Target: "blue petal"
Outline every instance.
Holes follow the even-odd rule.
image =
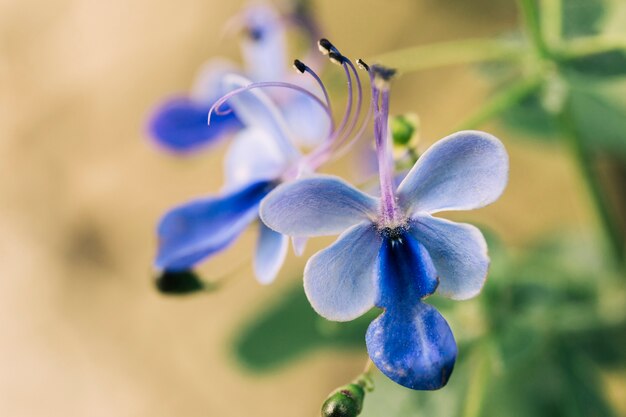
[[[304,272],[304,286],[305,292],[312,306],[319,314],[327,319],[337,321],[348,321],[360,316],[373,307],[377,292],[376,287],[376,276],[377,256],[380,245],[380,238],[373,224],[367,222],[354,226],[345,232],[329,247],[317,253],[309,259]]]
[[[490,263],[487,251],[487,245],[483,236],[479,229],[469,224],[457,223],[427,215],[415,216],[412,222],[410,233],[423,244],[430,254],[438,274],[440,282],[437,292],[445,296],[459,300],[468,299],[479,293],[485,281]]]
[[[158,228],[159,246],[157,258],[155,263],[157,268],[176,271],[188,269],[204,258],[225,248],[233,242],[239,235],[258,215],[258,206],[262,198],[273,188],[274,184],[266,181],[262,181],[251,184],[227,195],[193,201],[170,211],[162,218]]]
[[[383,231],[383,240],[379,256],[379,295],[375,305],[384,308],[398,308],[402,306],[413,306],[423,298],[431,294],[436,290],[438,282],[435,268],[428,253],[422,244],[402,229],[398,229],[391,234]]]
[[[445,320],[434,307],[420,302],[409,308],[387,310],[371,323],[366,334],[366,343],[369,356],[380,371],[395,382],[405,387],[417,390],[435,390],[445,386],[452,372],[456,358],[457,351],[456,342],[449,326]]]
[[[280,148],[282,153],[290,157],[295,157],[299,155],[298,150],[294,147],[291,133],[282,115],[274,103],[267,94],[257,88],[241,92],[231,97],[228,102],[235,112],[237,116],[246,127],[257,128],[265,131],[276,143]],[[252,81],[235,74],[230,74],[224,78],[224,86],[229,91],[248,86]]]
[[[371,221],[376,218],[378,210],[378,200],[363,193],[337,177],[318,175],[283,184],[277,188],[265,198],[261,206],[260,213],[262,220],[271,228],[279,232],[290,236],[305,237],[331,235],[339,233],[356,224],[366,221]]]
[[[463,131],[451,135],[437,142],[422,155],[398,188],[398,199],[403,210],[409,215],[419,212],[432,213],[445,210],[467,210],[482,207],[495,201],[502,194],[508,179],[508,156],[504,147],[498,139],[484,132],[472,131]]]
[[[266,131],[256,128],[248,128],[237,134],[229,148],[225,158],[225,168],[226,188],[231,189],[254,181],[275,179],[281,176],[289,162],[287,156],[283,154],[280,148],[275,141]]]
[[[258,281],[262,284],[269,284],[273,282],[277,275],[286,257],[288,246],[289,238],[270,229],[261,222],[259,222],[260,227],[254,264],[254,270]]]
[[[257,5],[246,10],[243,16],[247,31],[249,36],[242,42],[242,51],[248,72],[255,81],[274,81],[284,79],[287,66],[286,51],[287,53],[285,26],[284,22],[275,10],[264,5]]]
[[[148,127],[150,135],[161,145],[172,151],[180,153],[190,152],[199,148],[216,142],[227,134],[235,131],[242,126],[233,112],[222,116],[216,116],[211,119],[211,125],[207,125],[207,118],[211,103],[200,103],[185,97],[178,97],[167,101],[155,110],[149,121]]]

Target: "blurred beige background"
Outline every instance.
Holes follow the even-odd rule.
[[[162,297],[153,289],[151,263],[155,248],[154,229],[159,216],[170,206],[219,189],[222,179],[220,150],[178,160],[155,149],[143,134],[146,114],[162,97],[189,88],[196,68],[207,58],[220,53],[238,59],[237,40],[217,37],[225,20],[241,9],[244,1],[186,0],[159,2],[144,0],[4,0],[0,2],[0,416],[315,416],[325,394],[360,371],[366,354],[317,353],[271,375],[252,375],[237,365],[228,349],[238,323],[261,306],[302,269],[305,260],[292,257],[274,287],[261,287],[253,280],[249,266],[218,293],[179,299]],[[370,0],[313,0],[314,10],[327,36],[353,57],[369,57],[399,47],[455,38],[493,35],[514,26],[516,11],[510,1]],[[511,153],[511,182],[503,199],[487,209],[454,217],[490,225],[511,245],[522,245],[543,231],[588,227],[587,204],[579,200],[576,175],[558,148],[518,142],[503,136]],[[408,75],[396,81],[393,103],[394,112],[417,111],[423,120],[423,147],[451,131],[488,93],[486,83],[470,68],[457,67]],[[240,261],[251,245],[251,234],[236,249],[209,263],[207,270],[219,272]],[[318,239],[308,248],[308,255],[328,242]],[[503,132],[495,126],[487,126],[496,133]]]

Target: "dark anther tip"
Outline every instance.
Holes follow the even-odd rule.
[[[336,48],[334,46],[328,39],[324,38],[323,38],[318,41],[318,45],[325,50],[330,52],[332,50]]]
[[[379,65],[373,65],[371,68],[377,78],[379,78],[385,81],[390,81],[395,75],[397,71],[395,69],[389,68]]]
[[[345,62],[346,58],[344,56],[337,52],[331,51],[328,55],[331,62],[341,65]]]
[[[304,73],[306,69],[306,65],[304,63],[297,59],[295,59],[293,65],[295,69],[297,69],[300,73]]]
[[[260,41],[264,36],[264,32],[262,28],[254,26],[250,26],[246,28],[246,33],[249,38],[254,41]]]
[[[357,59],[357,61],[356,62],[359,67],[360,68],[366,70],[364,71],[369,71],[370,69],[369,65],[365,63],[366,62],[361,59]]]

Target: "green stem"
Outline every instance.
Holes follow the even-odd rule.
[[[544,36],[546,43],[552,50],[560,45],[562,38],[562,0],[540,0],[541,22],[541,30]]]
[[[523,21],[523,25],[538,57],[541,58],[549,58],[550,54],[549,50],[544,38],[542,31],[538,7],[537,4],[537,0],[518,0],[519,9]]]
[[[395,68],[402,72],[409,72],[445,66],[489,61],[508,60],[517,60],[523,57],[524,48],[521,44],[492,39],[468,39],[458,41],[444,42],[407,48],[372,57],[372,61],[382,62],[387,66]]]
[[[603,35],[574,39],[568,42],[559,49],[558,52],[559,57],[567,59],[575,58],[618,50],[626,50],[626,38]]]
[[[494,96],[476,112],[458,126],[457,130],[469,130],[478,128],[483,124],[501,113],[517,104],[522,100],[537,90],[542,82],[539,76],[525,78],[513,83],[504,90],[498,93]]]
[[[475,350],[474,355],[474,359],[472,362],[476,365],[469,382],[462,414],[462,417],[477,417],[481,415],[481,411],[482,405],[486,391],[486,387],[488,380],[488,375],[490,371],[490,341],[486,341]]]
[[[559,116],[561,127],[567,143],[569,146],[572,156],[577,164],[591,199],[608,244],[612,253],[613,258],[619,266],[624,266],[624,240],[620,233],[619,227],[615,224],[609,208],[608,203],[604,195],[596,173],[593,168],[594,161],[593,156],[587,148],[582,137],[579,133],[571,114],[568,103],[566,103],[564,108]]]

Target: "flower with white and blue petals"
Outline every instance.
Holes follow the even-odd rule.
[[[344,117],[338,125],[333,122],[328,94],[318,75],[308,66],[296,59],[295,65],[299,72],[310,75],[319,85],[324,100],[298,85],[278,81],[254,83],[236,74],[225,76],[223,83],[231,91],[215,102],[209,112],[211,125],[215,115],[227,115],[231,108],[246,128],[236,135],[225,157],[225,188],[220,195],[196,200],[173,209],[163,217],[158,228],[159,246],[155,264],[158,269],[169,271],[184,271],[192,268],[200,262],[230,246],[247,227],[258,219],[259,204],[266,195],[278,185],[312,173],[338,150],[351,145],[363,132],[369,118],[370,111],[362,119],[360,129],[356,129],[362,106],[362,90],[360,78],[353,64],[339,53],[328,41],[322,39],[321,43],[332,49],[330,57],[344,69],[348,88],[348,98]],[[279,109],[264,91],[269,88],[288,90],[304,96],[321,109],[327,118],[326,126],[330,128],[319,145],[308,154],[302,154],[296,146],[291,130]],[[270,229],[259,221],[260,230],[254,264],[255,275],[261,283],[269,283],[273,281],[287,253],[288,237]],[[301,254],[306,240],[297,238],[293,242],[296,253]],[[230,104],[227,110],[222,106],[226,103]]]
[[[262,220],[273,230],[297,238],[341,234],[333,244],[310,258],[304,271],[304,289],[315,311],[329,320],[346,321],[355,319],[375,306],[385,311],[370,324],[366,336],[368,353],[375,365],[392,380],[411,389],[429,390],[441,388],[447,383],[456,359],[457,347],[450,327],[437,310],[423,300],[435,292],[457,300],[469,299],[479,293],[485,281],[489,264],[485,239],[479,230],[472,225],[452,222],[432,215],[442,211],[475,209],[493,203],[504,191],[508,176],[508,156],[501,142],[489,134],[476,131],[464,131],[453,134],[436,143],[422,155],[397,188],[394,183],[388,144],[389,80],[394,72],[374,65],[370,71],[375,121],[374,126],[382,197],[375,198],[332,176],[312,176],[279,186],[263,199],[260,210]]]
[[[166,100],[155,109],[148,122],[148,130],[150,135],[158,144],[175,153],[188,153],[215,143],[221,139],[230,136],[245,127],[236,111],[232,111],[214,115],[211,125],[207,125],[207,116],[214,103],[228,92],[229,87],[222,82],[226,74],[237,73],[255,81],[274,81],[288,79],[286,54],[286,35],[288,19],[280,15],[269,6],[255,5],[248,8],[233,20],[237,27],[243,28],[246,35],[241,42],[242,53],[245,61],[245,71],[237,71],[237,65],[223,59],[213,59],[202,67],[189,94],[180,95]],[[282,91],[271,95],[278,103],[289,126],[298,132],[295,138],[306,145],[314,145],[316,141],[328,127],[324,114],[309,97],[288,92]],[[307,114],[316,121],[312,124],[302,125],[301,114]],[[310,81],[302,86],[313,85]]]

